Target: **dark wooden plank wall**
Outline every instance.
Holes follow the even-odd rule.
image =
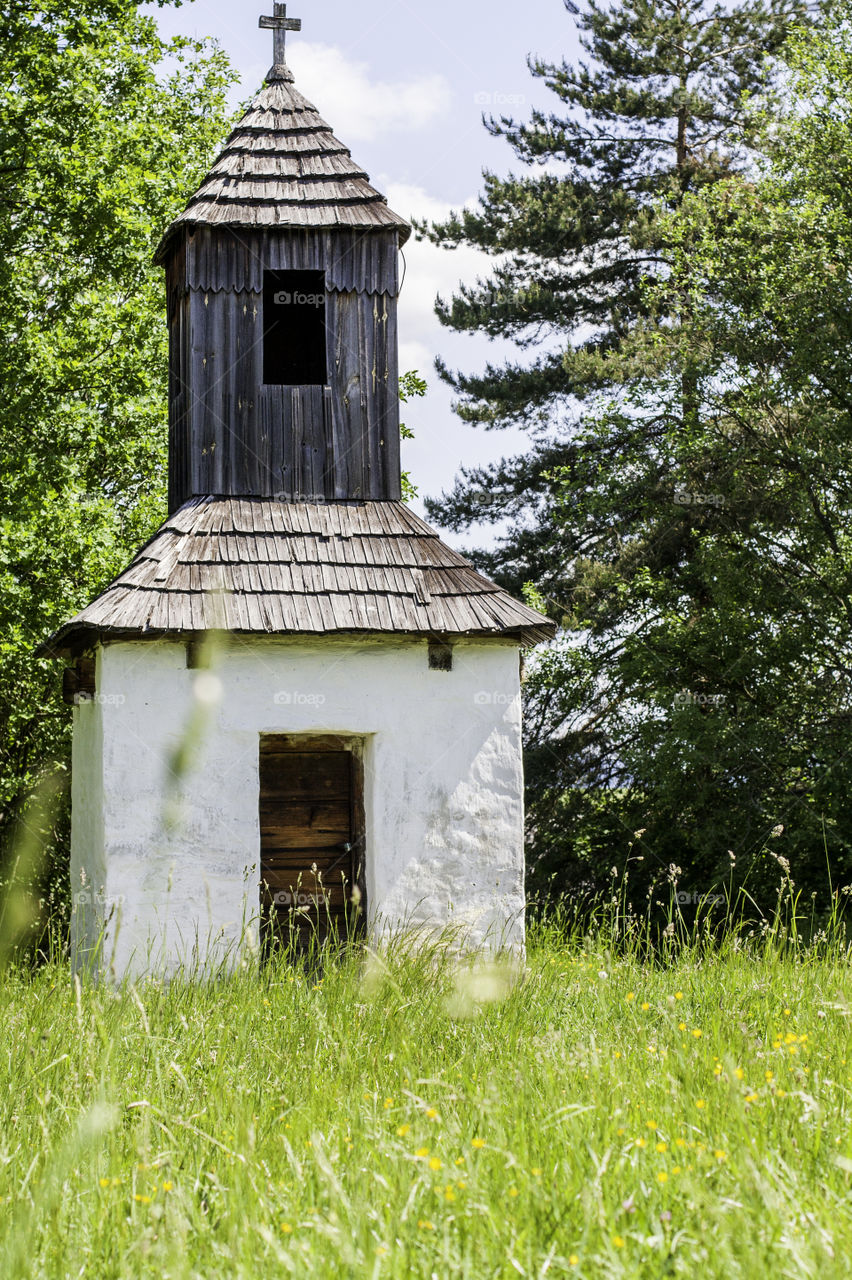
[[[170,511],[180,504],[190,487],[189,470],[188,431],[190,398],[185,373],[189,366],[190,336],[189,305],[190,299],[184,283],[186,271],[185,252],[182,245],[168,265],[166,278],[169,334],[169,497]]]
[[[183,248],[186,288],[205,291],[232,290],[258,292],[262,290],[264,270],[324,270],[329,290],[387,293],[396,296],[399,292],[399,236],[396,230],[364,231],[340,230],[336,231],[256,232],[226,228],[197,227],[190,230]]]
[[[224,495],[323,500],[357,499],[397,500],[401,497],[398,380],[397,298],[395,292],[329,288],[326,312],[329,387],[263,386],[262,295],[259,288],[180,289],[180,275],[212,279],[212,266],[243,255],[243,265],[255,263],[246,244],[236,245],[232,233],[223,238],[222,260],[217,260],[207,232],[197,232],[189,259],[197,258],[202,248],[210,262],[189,268],[180,253],[169,263],[171,348],[171,510],[193,495]],[[331,255],[337,279],[360,280],[369,272],[396,285],[384,268],[391,247],[396,258],[397,232],[378,237],[317,237],[317,244],[291,235],[263,246],[268,255],[255,279],[261,285],[263,268],[322,266],[320,247]],[[352,257],[345,272],[345,249]]]

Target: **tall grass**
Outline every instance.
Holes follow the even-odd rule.
[[[218,982],[99,986],[71,982],[62,965],[8,969],[1,987],[0,1277],[111,1277],[447,1276],[847,1276],[852,1249],[852,1134],[849,1127],[852,991],[845,945],[825,937],[817,946],[791,945],[784,927],[750,939],[734,932],[713,947],[673,933],[649,965],[641,938],[601,918],[591,932],[540,924],[533,931],[526,970],[455,964],[445,956],[344,954],[312,968],[282,954],[259,968],[252,959]]]

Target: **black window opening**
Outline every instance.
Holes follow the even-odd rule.
[[[264,383],[270,385],[325,385],[327,381],[325,275],[320,271],[265,271],[263,301],[264,349]]]

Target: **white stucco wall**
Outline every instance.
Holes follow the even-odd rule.
[[[107,905],[105,961],[118,975],[173,968],[245,944],[245,928],[257,915],[259,896],[259,736],[264,733],[353,735],[364,739],[368,908],[372,936],[451,926],[468,946],[523,947],[523,806],[519,661],[515,645],[474,642],[455,645],[453,672],[430,671],[425,641],[251,639],[232,642],[211,672],[187,670],[185,645],[173,641],[110,644],[100,651],[97,702],[75,711],[72,877],[84,874],[95,900]],[[177,759],[186,765],[177,797],[167,781]],[[91,941],[91,919],[88,935],[78,928],[75,944],[82,949]]]

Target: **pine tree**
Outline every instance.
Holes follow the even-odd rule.
[[[491,467],[463,472],[452,493],[429,503],[431,516],[456,531],[476,522],[514,517],[514,528],[494,552],[477,556],[482,565],[515,591],[534,579],[555,599],[561,598],[560,549],[554,546],[548,513],[553,487],[549,475],[577,453],[573,427],[581,402],[620,384],[636,372],[636,359],[653,358],[632,348],[628,339],[646,314],[641,281],[650,273],[666,271],[666,245],[660,241],[656,212],[661,203],[675,208],[683,195],[747,166],[751,140],[743,100],[771,88],[771,60],[804,10],[799,0],[748,0],[736,6],[709,5],[703,0],[624,0],[610,9],[591,0],[577,20],[588,63],[552,65],[531,59],[530,70],[560,98],[559,112],[534,112],[529,123],[489,118],[485,125],[494,136],[505,138],[529,173],[502,179],[487,171],[479,205],[419,231],[439,245],[477,247],[498,259],[491,278],[465,287],[449,302],[438,299],[438,316],[449,328],[511,338],[533,358],[466,374],[438,368],[458,394],[457,412],[465,421],[493,429],[519,424],[531,432],[529,452]],[[684,409],[688,412],[690,393],[684,386]],[[568,11],[577,13],[573,0],[563,0]]]

